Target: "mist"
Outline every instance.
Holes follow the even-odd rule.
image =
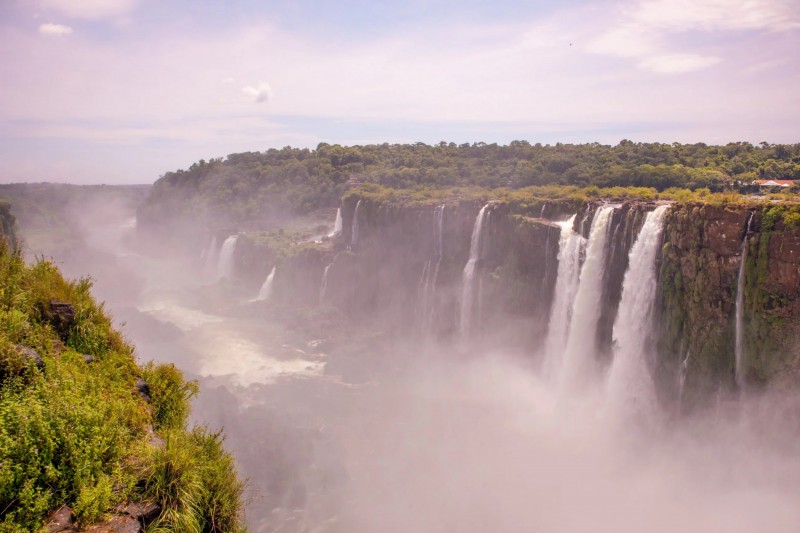
[[[193,421],[223,430],[243,476],[249,479],[247,521],[254,532],[468,532],[699,531],[708,532],[795,531],[800,523],[800,430],[794,422],[800,414],[797,398],[778,388],[750,391],[720,390],[709,404],[686,413],[660,400],[651,378],[653,341],[648,335],[659,318],[651,310],[654,304],[623,288],[613,339],[613,364],[594,357],[593,340],[582,330],[597,322],[602,299],[573,270],[594,260],[591,226],[600,234],[612,220],[596,213],[584,230],[586,237],[567,232],[569,215],[546,222],[564,232],[553,286],[570,294],[537,321],[521,327],[554,335],[526,345],[524,331],[501,338],[474,325],[487,317],[474,314],[451,335],[408,334],[391,314],[351,319],[334,310],[300,320],[272,301],[287,273],[266,264],[273,285],[263,294],[263,283],[237,285],[224,258],[223,236],[187,251],[137,230],[136,201],[85,198],[78,209],[64,209],[64,222],[81,238],[71,250],[36,248],[34,253],[49,256],[71,276],[92,275],[96,293],[137,350],[138,359],[174,363],[201,384],[201,393],[194,403]],[[639,232],[653,231],[652,242],[631,246],[630,265],[640,253],[645,270],[636,283],[655,284],[654,257],[659,245],[660,219],[654,214]],[[461,282],[448,289],[452,298],[473,298],[465,312],[478,314],[486,289],[465,270]],[[344,228],[362,240],[371,237],[358,224],[358,213],[345,216]],[[443,248],[435,246],[428,272],[438,271]],[[490,322],[520,325],[518,317],[495,315]],[[292,222],[318,231],[318,220]],[[335,233],[334,216],[320,234]],[[466,257],[480,268],[481,251]],[[471,245],[480,240],[479,213]],[[227,271],[208,274],[214,263]],[[625,364],[625,354],[643,355]],[[570,316],[570,326],[554,323]]]

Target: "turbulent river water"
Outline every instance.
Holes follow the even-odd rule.
[[[90,274],[96,278],[96,292],[136,347],[139,359],[174,363],[200,382],[202,392],[194,405],[193,421],[224,429],[243,476],[250,478],[248,521],[255,532],[471,532],[696,531],[709,532],[796,531],[800,520],[800,442],[796,428],[797,406],[781,397],[723,398],[708,411],[676,421],[651,411],[646,424],[616,414],[615,405],[639,398],[632,384],[645,370],[634,359],[646,347],[637,328],[650,302],[636,299],[637,291],[624,292],[626,322],[614,325],[624,365],[609,385],[608,369],[582,366],[592,349],[587,331],[596,327],[596,282],[591,270],[609,213],[601,210],[594,220],[589,242],[569,231],[563,236],[558,261],[572,260],[559,269],[557,284],[570,294],[556,295],[555,337],[543,342],[546,350],[562,349],[564,354],[539,354],[548,362],[546,372],[525,350],[465,352],[461,343],[418,343],[394,338],[390,324],[379,331],[354,330],[335,339],[274,321],[260,311],[262,303],[229,290],[225,280],[209,282],[206,264],[197,257],[177,257],[134,246],[135,220],[130,213],[84,226],[87,249],[71,258],[56,258],[69,276]],[[652,269],[653,242],[633,246],[644,268]],[[625,275],[644,287],[653,280],[649,270]],[[475,283],[472,269],[464,282]]]

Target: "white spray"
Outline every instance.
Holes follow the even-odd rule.
[[[655,394],[653,382],[647,366],[648,349],[653,327],[653,312],[657,287],[655,261],[660,244],[664,216],[669,207],[663,204],[648,214],[629,254],[629,264],[625,274],[620,304],[613,328],[614,356],[609,375],[608,388],[608,401],[613,413],[618,416],[647,415],[655,409]]]

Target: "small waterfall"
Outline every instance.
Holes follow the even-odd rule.
[[[204,277],[208,280],[216,280],[218,277],[219,249],[216,236],[212,236],[209,244],[204,255],[205,255],[204,271]]]
[[[555,377],[560,369],[570,324],[574,299],[577,291],[582,257],[585,251],[586,241],[580,234],[574,231],[574,223],[577,215],[573,215],[568,221],[558,223],[561,229],[559,241],[558,264],[554,299],[551,309],[545,345],[544,375],[548,377]]]
[[[648,213],[629,254],[629,263],[624,279],[621,300],[613,328],[614,356],[610,371],[608,385],[608,398],[616,414],[626,414],[649,413],[655,406],[655,394],[653,382],[647,366],[647,358],[653,327],[653,313],[657,283],[655,263],[660,244],[664,215],[670,206],[663,205]]]
[[[472,323],[473,311],[476,296],[476,270],[477,264],[481,257],[483,232],[485,223],[489,213],[488,208],[490,204],[486,204],[479,212],[476,218],[471,236],[470,255],[463,272],[463,283],[461,303],[459,329],[462,336],[468,335]]]
[[[354,210],[353,215],[351,234],[350,245],[351,248],[355,248],[358,244],[359,236],[359,215],[361,203],[361,200],[359,199]]]
[[[573,388],[581,385],[593,366],[596,349],[596,332],[601,309],[606,255],[606,245],[608,238],[609,221],[615,208],[611,206],[602,206],[596,212],[591,225],[589,237],[586,247],[586,257],[581,270],[577,291],[573,305],[567,343],[564,353],[560,382],[562,387]]]
[[[265,301],[269,299],[272,293],[273,289],[273,283],[276,272],[276,267],[274,265],[261,287],[258,295],[255,301]]]
[[[328,281],[329,271],[333,263],[330,263],[325,267],[322,278],[320,287],[319,304],[320,306],[325,302],[327,294]]]
[[[445,206],[441,205],[434,208],[433,219],[433,256],[424,263],[419,286],[419,318],[422,331],[429,334],[432,329],[435,310],[435,294],[439,271],[443,253],[443,219]]]
[[[679,368],[678,377],[678,407],[680,411],[682,405],[683,399],[686,380],[688,373],[688,365],[690,357],[690,352],[688,349],[685,357],[682,361]]]
[[[218,279],[225,278],[232,278],[234,267],[234,252],[238,238],[238,234],[230,236],[224,241],[219,253],[217,273]]]
[[[328,234],[328,237],[333,237],[342,234],[342,221],[341,208],[338,208],[335,219],[334,227],[331,233]]]
[[[742,243],[740,253],[740,265],[738,273],[737,286],[737,293],[735,307],[735,377],[736,383],[740,388],[744,383],[745,362],[744,355],[744,298],[746,266],[749,236],[754,213],[751,212],[748,220],[745,234]]]

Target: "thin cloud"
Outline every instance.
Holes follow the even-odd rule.
[[[704,56],[693,54],[668,54],[649,57],[639,63],[640,67],[657,73],[666,74],[674,74],[691,72],[704,69],[714,65],[720,62],[720,58],[709,56]]]
[[[784,31],[800,27],[797,5],[784,0],[644,0],[637,5],[632,14],[632,18],[652,28],[661,28],[667,30],[682,31],[691,29],[714,30],[757,30]]]
[[[100,19],[112,17],[118,17],[129,14],[136,6],[139,0],[42,0],[42,5],[47,8],[55,9],[64,15],[71,18],[88,19]]]
[[[62,37],[71,35],[73,33],[73,29],[70,27],[65,25],[52,23],[46,23],[39,26],[38,30],[40,34],[51,37]]]
[[[685,39],[677,40],[676,36],[691,32],[714,32],[718,39],[725,39],[725,32],[746,31],[781,32],[800,28],[800,15],[792,7],[789,0],[639,0],[621,10],[621,14],[615,22],[587,45],[586,50],[591,53],[637,59],[636,65],[640,68],[662,74],[678,74],[702,70],[723,61],[720,57],[703,54],[698,50],[686,51],[675,50]]]

